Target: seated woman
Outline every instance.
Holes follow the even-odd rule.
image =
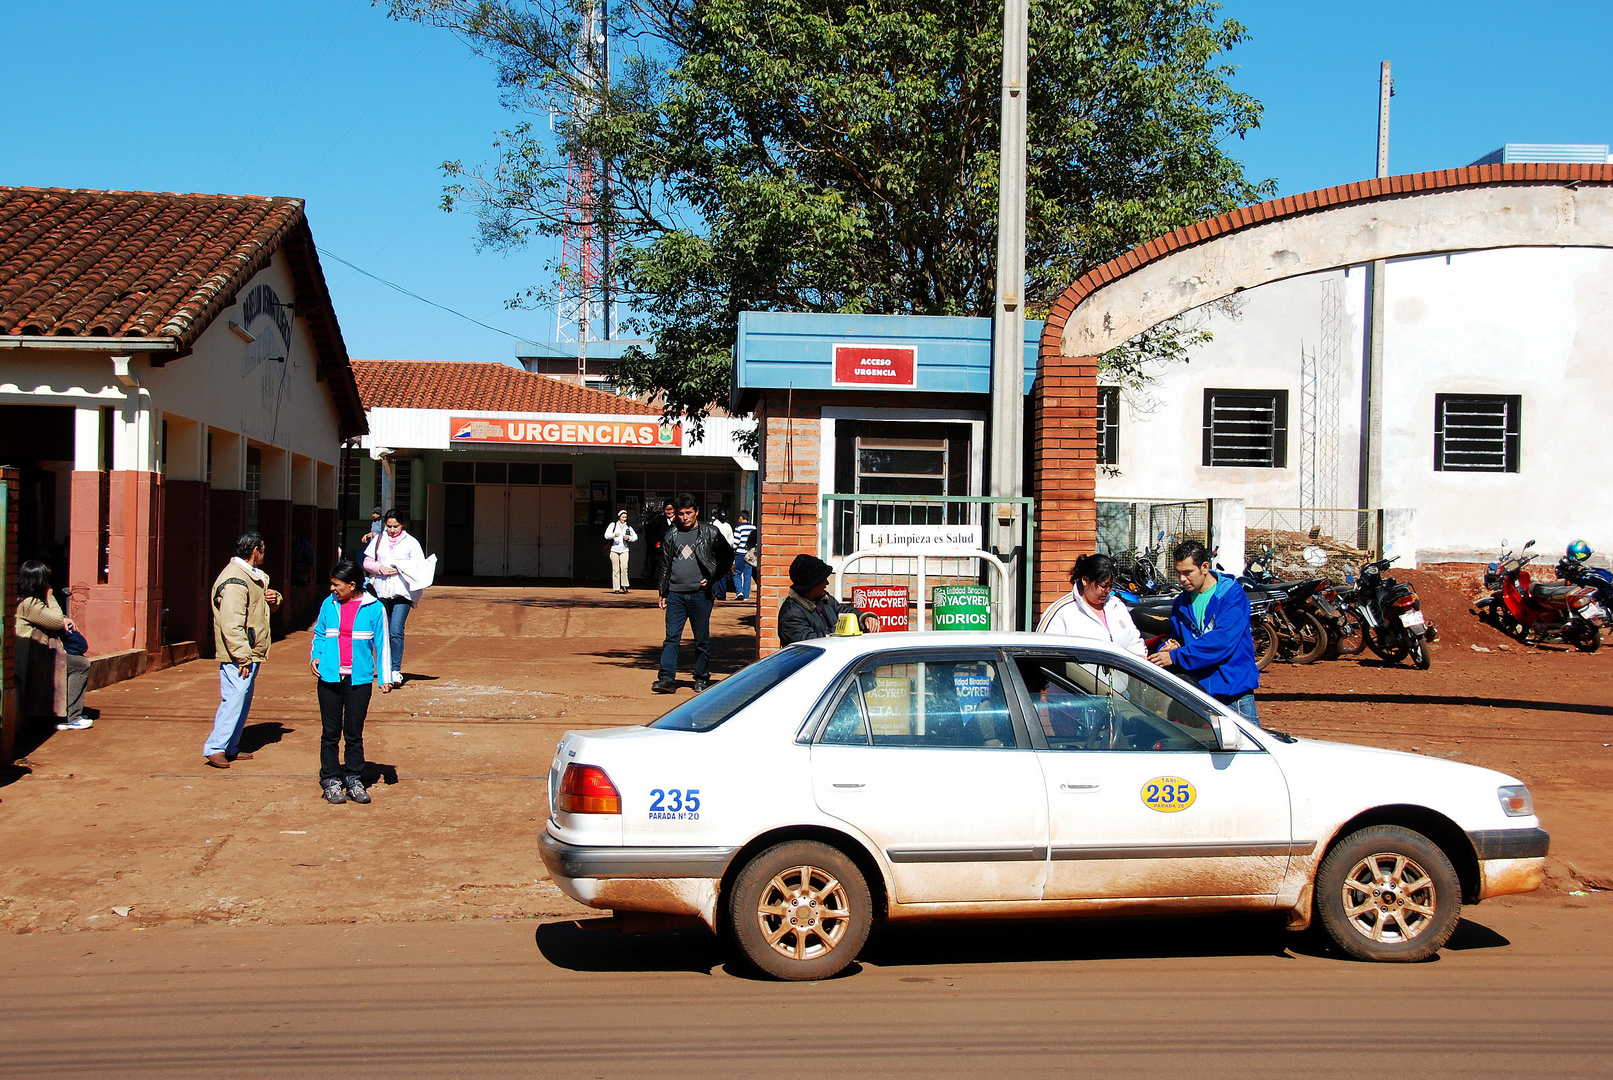
[[[73,621],[65,616],[50,587],[50,568],[43,562],[29,559],[19,569],[18,590],[19,599],[15,615],[15,670],[18,681],[19,710],[24,716],[43,715],[64,717],[57,730],[81,730],[93,727],[93,720],[84,715],[84,698],[91,666],[86,657],[68,654],[64,635],[77,629]]]
[[[827,583],[834,569],[826,563],[808,554],[800,554],[791,563],[789,574],[792,583],[778,613],[778,630],[781,647],[808,639],[829,636],[841,616],[847,614],[858,615],[854,607],[827,594]],[[867,613],[858,616],[864,632],[873,633],[879,630],[878,615]]]

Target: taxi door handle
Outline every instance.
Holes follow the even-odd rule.
[[[1065,792],[1082,793],[1096,791],[1100,789],[1100,784],[1096,782],[1078,782],[1076,783],[1060,783],[1060,790]]]
[[[842,783],[836,782],[831,785],[836,789],[862,789],[866,787],[865,783]]]

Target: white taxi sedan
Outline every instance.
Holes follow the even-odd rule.
[[[725,926],[753,965],[783,980],[826,978],[855,960],[875,919],[1284,910],[1295,929],[1317,919],[1340,948],[1362,959],[1408,962],[1432,955],[1455,929],[1462,903],[1538,887],[1549,842],[1522,783],[1496,771],[1404,753],[1296,738],[1250,725],[1198,689],[1146,662],[1088,641],[1028,634],[913,633],[819,640],[795,645],[756,663],[644,726],[565,734],[548,778],[552,815],[539,844],[549,872],[567,895],[595,908],[697,918],[713,930]]]

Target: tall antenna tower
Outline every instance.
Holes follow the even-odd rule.
[[[568,161],[567,185],[556,311],[556,341],[577,344],[579,384],[586,384],[588,342],[611,339],[614,331],[614,293],[610,276],[615,254],[607,225],[611,183],[609,162],[589,151],[574,149]],[[608,0],[582,0],[578,7],[579,24],[573,50],[573,62],[579,89],[572,97],[568,117],[578,129],[589,123],[600,110],[600,100],[609,84]]]

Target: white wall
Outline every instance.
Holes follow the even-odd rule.
[[[1504,537],[1517,543],[1533,537],[1544,550],[1559,550],[1572,539],[1584,538],[1600,551],[1613,551],[1613,518],[1604,511],[1613,493],[1613,475],[1599,464],[1598,451],[1613,415],[1613,251],[1596,248],[1507,248],[1390,261],[1386,276],[1382,461],[1385,506],[1415,508],[1420,560],[1489,558]],[[1192,352],[1190,362],[1153,369],[1154,383],[1123,395],[1118,476],[1098,476],[1098,499],[1243,498],[1248,506],[1298,506],[1302,435],[1301,352],[1322,348],[1322,294],[1329,280],[1342,286],[1344,320],[1334,347],[1338,356],[1336,506],[1356,504],[1366,270],[1356,267],[1276,282],[1237,294],[1235,315],[1211,306],[1189,316],[1216,336]],[[1201,463],[1202,401],[1205,387],[1289,390],[1288,468],[1278,470],[1206,468]],[[1521,463],[1517,474],[1436,472],[1433,467],[1434,396],[1438,393],[1516,394],[1522,396]]]

